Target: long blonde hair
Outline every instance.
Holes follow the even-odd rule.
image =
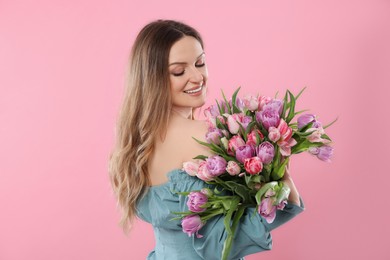
[[[136,214],[136,204],[138,200],[147,190],[151,183],[148,171],[148,162],[154,150],[154,139],[159,136],[164,139],[166,134],[171,108],[171,102],[168,66],[170,49],[175,42],[185,36],[192,36],[198,40],[203,48],[203,42],[198,32],[188,25],[172,20],[156,20],[146,25],[139,33],[133,45],[129,59],[128,67],[126,71],[126,80],[125,93],[117,119],[115,143],[109,158],[109,174],[112,187],[122,214],[119,224],[127,235]]]

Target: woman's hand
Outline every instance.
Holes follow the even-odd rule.
[[[292,178],[289,173],[289,166],[290,162],[288,162],[284,175],[281,181],[285,184],[290,188],[290,193],[288,198],[288,202],[294,204],[298,206],[300,206],[300,203],[299,194],[296,188]]]

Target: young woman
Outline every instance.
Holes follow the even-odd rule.
[[[157,20],[146,25],[137,36],[130,57],[126,91],[117,124],[115,146],[110,157],[110,176],[113,189],[123,212],[121,223],[124,230],[128,231],[135,216],[153,225],[156,239],[155,249],[148,255],[147,259],[220,259],[223,245],[226,235],[223,223],[223,217],[217,216],[209,220],[200,231],[204,238],[189,237],[182,230],[180,221],[171,221],[176,216],[170,212],[187,211],[186,197],[177,195],[176,192],[202,189],[206,184],[202,181],[185,173],[182,169],[182,164],[200,154],[212,155],[208,149],[194,141],[192,137],[205,141],[207,126],[204,121],[194,119],[194,110],[204,105],[208,87],[207,83],[208,75],[202,39],[197,31],[188,25],[173,20]],[[270,231],[294,217],[303,210],[302,202],[287,169],[284,180],[291,190],[288,203],[283,211],[278,211],[274,222],[269,224],[252,208],[248,208],[236,232],[230,259],[240,259],[246,255],[271,249],[272,243]]]

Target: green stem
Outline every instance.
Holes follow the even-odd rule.
[[[235,233],[236,230],[240,220],[245,210],[246,206],[242,205],[241,204],[238,208],[236,213],[235,214],[231,228],[231,233],[228,233],[227,236],[226,240],[225,240],[223,249],[222,254],[222,260],[227,260],[230,253],[234,237]]]

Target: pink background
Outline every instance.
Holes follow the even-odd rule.
[[[296,93],[304,86],[308,87],[299,104],[298,109],[307,108],[318,115],[324,124],[339,116],[339,121],[326,132],[335,140],[334,162],[326,165],[307,154],[295,157],[292,163],[292,173],[307,208],[303,214],[273,232],[274,244],[272,251],[250,256],[246,259],[360,259],[390,259],[388,236],[390,232],[388,202],[389,173],[388,166],[388,109],[384,102],[388,100],[390,80],[390,1],[315,1],[311,0],[289,1],[242,1],[231,3],[224,1],[98,1],[1,0],[0,6],[0,259],[14,260],[25,259],[144,259],[154,245],[152,230],[147,223],[137,222],[130,237],[126,237],[118,226],[119,216],[110,187],[107,171],[107,159],[114,140],[114,124],[123,90],[124,69],[131,44],[140,28],[148,22],[158,18],[177,19],[188,23],[198,29],[204,37],[209,71],[209,105],[218,97],[222,87],[229,96],[240,84],[243,89],[240,94],[260,92],[269,95],[289,89]]]

